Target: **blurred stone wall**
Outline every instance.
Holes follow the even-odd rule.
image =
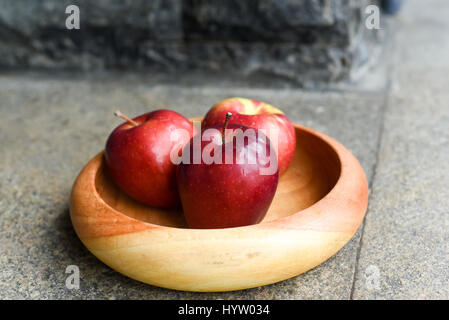
[[[260,72],[288,78],[303,84],[335,81],[347,79],[354,70],[360,68],[369,61],[372,52],[380,42],[378,32],[364,28],[364,8],[375,0],[146,0],[0,0],[0,68],[64,68],[88,70],[110,68],[146,68],[154,70],[173,71],[198,69],[217,71],[223,70],[245,74]],[[69,4],[76,4],[80,9],[80,30],[66,30],[65,21],[68,16],[64,11]]]

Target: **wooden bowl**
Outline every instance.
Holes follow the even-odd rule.
[[[243,227],[223,229],[187,229],[182,212],[164,210],[148,207],[134,201],[118,189],[106,174],[102,152],[93,158],[83,169],[76,180],[71,193],[70,208],[71,220],[77,234],[88,250],[110,267],[129,277],[149,284],[172,289],[191,291],[228,291],[249,288],[274,283],[300,274],[320,264],[333,255],[351,239],[362,221],[367,208],[368,196],[368,186],[364,171],[355,157],[342,145],[326,135],[296,124],[297,146],[291,166],[281,178],[274,200],[264,220],[259,224]]]

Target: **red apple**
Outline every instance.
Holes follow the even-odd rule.
[[[201,134],[196,135],[184,148],[182,153],[189,155],[178,165],[177,172],[178,188],[185,217],[189,227],[201,229],[208,228],[223,228],[243,226],[258,223],[263,219],[272,201],[277,187],[279,174],[276,154],[271,147],[269,140],[252,128],[236,124],[229,124],[223,139],[223,126],[217,126],[202,130]],[[201,158],[194,164],[196,138]],[[251,130],[257,134],[253,139],[243,137]],[[213,162],[207,159],[208,155],[215,158]],[[213,130],[208,139],[204,137]],[[233,137],[232,130],[236,130]]]
[[[168,110],[158,110],[138,116],[132,120],[117,111],[117,115],[128,120],[116,128],[110,135],[107,141],[105,151],[106,168],[114,182],[127,194],[133,198],[145,204],[156,207],[179,207],[179,197],[176,185],[176,165],[171,161],[170,154],[175,147],[181,150],[184,144],[188,142],[193,135],[194,131],[192,123],[186,118],[176,112]],[[177,139],[173,139],[172,133],[178,129],[184,130],[185,136],[179,135]]]
[[[231,123],[240,124],[257,129],[264,129],[278,155],[279,173],[281,175],[286,171],[293,157],[296,145],[296,137],[294,128],[292,124],[282,111],[266,103],[255,100],[243,98],[230,98],[221,101],[214,105],[207,113],[202,123],[202,128],[206,128],[217,125],[222,125],[224,121],[227,112],[231,112],[233,115],[231,119]]]

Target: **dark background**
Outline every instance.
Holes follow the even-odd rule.
[[[364,24],[365,8],[371,3],[378,4],[377,0],[208,0],[136,0],[132,1],[114,0],[39,0],[0,0],[0,65],[3,69],[20,68],[69,69],[88,71],[103,69],[138,69],[172,72],[195,70],[235,73],[243,75],[262,73],[288,79],[300,84],[313,86],[317,84],[348,80],[366,65],[375,64],[376,52],[382,39],[382,32],[367,29]],[[75,3],[80,9],[80,29],[68,30],[65,25],[66,18],[65,7]]]

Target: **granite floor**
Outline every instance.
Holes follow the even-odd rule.
[[[262,79],[240,82],[232,78],[204,74],[181,75],[114,73],[81,74],[32,72],[11,72],[0,74],[0,298],[51,299],[210,299],[411,299],[449,298],[449,104],[449,77],[449,39],[443,31],[449,29],[449,3],[444,0],[421,1],[409,0],[397,20],[394,41],[386,51],[383,69],[389,72],[377,72],[365,83],[333,90],[312,92],[296,89],[287,83]],[[68,201],[71,185],[82,166],[103,147],[108,134],[120,121],[112,115],[118,107],[132,116],[157,108],[171,108],[187,116],[202,115],[214,102],[230,96],[242,96],[269,101],[285,111],[292,120],[328,134],[346,145],[361,162],[370,183],[370,200],[366,219],[352,240],[331,259],[303,275],[269,286],[227,293],[188,293],[152,287],[124,277],[103,264],[85,249],[73,231],[68,214]],[[66,289],[66,267],[70,265],[78,265],[81,277],[80,289]]]

